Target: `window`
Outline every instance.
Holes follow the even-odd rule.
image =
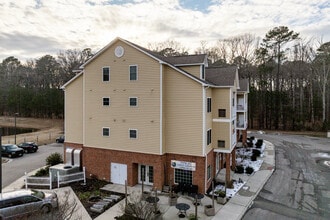
[[[137,130],[135,129],[130,129],[129,132],[129,137],[132,139],[136,139],[137,137]]]
[[[137,97],[130,97],[129,100],[129,105],[134,107],[137,106],[137,101],[138,103]]]
[[[218,140],[218,148],[225,148],[225,141],[223,140]]]
[[[208,165],[207,170],[207,179],[208,181],[211,177],[211,167],[212,166]]]
[[[106,82],[110,81],[110,67],[103,67],[103,81]]]
[[[110,136],[110,128],[106,127],[104,127],[103,130],[103,136]]]
[[[219,117],[226,117],[226,109],[218,109],[218,113]]]
[[[103,106],[109,106],[110,104],[110,98],[108,97],[104,97],[103,100]]]
[[[212,140],[211,142],[211,130],[210,128],[207,132],[207,145],[211,144]]]
[[[192,171],[187,170],[175,169],[174,172],[175,172],[174,174],[175,178],[174,180],[176,184],[181,183],[192,184]]]
[[[137,65],[131,65],[129,68],[129,77],[131,81],[137,80],[138,76],[138,72]]]
[[[234,91],[232,101],[232,105],[234,108],[235,104],[235,99],[236,93]]]
[[[201,79],[205,79],[205,65],[201,65]]]
[[[232,121],[232,134],[234,134],[236,130],[235,125],[235,121]]]
[[[211,100],[212,101],[210,97],[208,97],[207,100],[207,111],[208,113],[211,112],[211,106],[212,108],[211,104]]]

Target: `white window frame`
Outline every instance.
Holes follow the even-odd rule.
[[[129,138],[132,139],[137,139],[138,137],[138,129],[131,129],[130,127],[129,132]],[[135,131],[136,133],[136,137],[131,137],[131,131]]]
[[[110,137],[110,128],[108,127],[103,127],[102,130],[102,136],[105,137]],[[108,129],[108,135],[104,135],[104,129]]]
[[[200,67],[200,78],[204,80],[205,78],[205,66],[203,63]]]
[[[212,175],[212,166],[209,164],[207,167],[207,180],[209,181],[211,179]]]
[[[207,113],[211,113],[212,111],[212,98],[211,97],[207,97]]]
[[[110,97],[102,97],[102,105],[105,107],[109,107],[110,105]],[[108,98],[109,100],[109,104],[107,105],[104,104],[104,99],[105,99]]]
[[[138,107],[138,97],[129,97],[129,106],[132,107]],[[136,105],[131,105],[131,99],[132,99],[135,98],[136,100]]]
[[[102,67],[102,82],[110,82],[110,77],[111,73],[110,75],[111,70],[110,72],[110,66],[106,66]],[[104,80],[104,69],[107,68],[109,69],[109,79],[108,80]]]
[[[207,145],[210,145],[212,142],[212,129],[208,129],[207,132]]]
[[[129,68],[129,80],[132,81],[137,81],[138,79],[138,65],[130,65]],[[136,67],[136,79],[131,79],[131,67]]]

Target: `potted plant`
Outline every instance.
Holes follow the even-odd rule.
[[[191,220],[197,220],[198,219],[198,215],[197,217],[196,215],[191,213],[190,215],[189,213],[188,219]]]
[[[204,212],[206,216],[214,216],[215,214],[214,198],[215,196],[214,185],[214,181],[212,181],[212,192],[213,190],[212,197],[212,204],[210,205],[205,205],[204,208]],[[196,216],[197,214],[197,209],[196,211]]]
[[[227,202],[226,193],[225,191],[219,190],[215,192],[217,196],[217,202],[218,204],[222,204],[222,205],[226,203]]]
[[[169,205],[171,206],[175,206],[177,203],[178,196],[174,192],[170,191],[169,196]]]
[[[210,216],[214,216],[215,214],[215,209],[213,205],[205,205],[204,207],[204,211],[205,215]]]
[[[169,194],[169,205],[171,206],[175,206],[177,203],[178,196],[177,195],[174,191],[173,193],[172,185],[170,183]],[[172,184],[172,177],[170,177],[170,181]]]

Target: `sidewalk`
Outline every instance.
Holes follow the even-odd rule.
[[[212,204],[212,200],[206,196],[202,199],[202,206],[198,206],[198,214],[199,219],[212,220],[223,220],[234,219],[238,220],[242,218],[248,208],[252,205],[253,201],[272,174],[275,168],[275,156],[274,145],[264,140],[265,146],[264,155],[261,159],[263,160],[260,170],[249,176],[247,175],[234,173],[232,178],[236,180],[240,178],[246,183],[225,205],[220,205],[215,202],[215,206],[216,216],[206,216],[204,213],[204,205]],[[158,202],[161,212],[162,210],[164,220],[180,219],[177,214],[178,210],[173,206],[168,206],[168,197],[166,196],[159,195],[160,201]],[[109,209],[101,215],[96,218],[96,220],[105,220],[112,219],[122,214],[122,208],[125,201],[124,200]],[[190,209],[186,211],[188,216],[195,213],[195,207],[192,203],[192,199],[187,196],[180,196],[177,203],[185,203],[190,204]],[[104,189],[117,192],[124,192],[124,186],[109,184]],[[129,187],[127,192],[141,193],[141,186],[137,186],[135,187]]]
[[[204,213],[204,205],[212,204],[212,200],[206,196],[202,199],[202,205],[198,207],[198,215],[199,219],[213,220],[241,219],[249,207],[252,205],[253,201],[272,174],[275,168],[275,154],[274,145],[264,140],[265,145],[264,155],[262,158],[263,162],[260,170],[249,176],[247,175],[234,173],[232,179],[238,180],[240,177],[246,184],[224,205],[220,205],[215,202],[215,206],[216,216],[206,216]],[[173,206],[168,206],[168,197],[160,194],[159,196],[160,200],[158,204],[165,220],[179,219],[177,214],[178,210]],[[104,220],[115,219],[115,217],[121,215],[125,200],[123,200],[112,207],[96,218],[96,220]],[[180,196],[178,203],[182,202],[190,204],[190,209],[186,211],[188,216],[195,213],[195,207],[192,203],[192,198],[185,196]],[[24,185],[24,176],[2,190],[4,192],[22,188]],[[89,215],[82,205],[79,200],[75,197],[78,204],[77,214],[81,216],[83,220],[91,220]],[[114,184],[109,184],[103,188],[106,190],[124,193],[124,186]],[[128,192],[131,193],[141,193],[141,186],[129,187]],[[69,186],[54,190],[60,195],[64,195],[65,191],[72,190]],[[75,196],[74,192],[69,195]]]
[[[234,179],[239,177],[243,179],[246,183],[235,196],[228,201],[224,206],[216,215],[214,219],[224,220],[231,219],[241,219],[249,207],[252,205],[253,201],[265,184],[272,174],[275,168],[275,154],[274,145],[264,140],[266,147],[264,152],[263,163],[259,171],[255,172],[253,175],[249,176],[234,174]]]

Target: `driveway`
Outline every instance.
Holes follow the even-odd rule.
[[[55,143],[54,144],[50,144],[44,145],[39,146],[39,150],[35,153],[24,154],[24,156],[23,157],[15,158],[10,159],[10,161],[6,163],[2,164],[2,186],[3,188],[7,186],[19,178],[23,176],[25,172],[29,173],[30,172],[46,165],[46,158],[51,154],[57,152],[63,155],[63,144],[59,144]]]
[[[249,135],[267,140],[275,145],[276,161],[276,169],[255,200],[251,208],[248,210],[243,218],[244,220],[257,219],[309,219],[330,219],[330,139],[295,135],[273,134],[262,134],[252,133]]]

